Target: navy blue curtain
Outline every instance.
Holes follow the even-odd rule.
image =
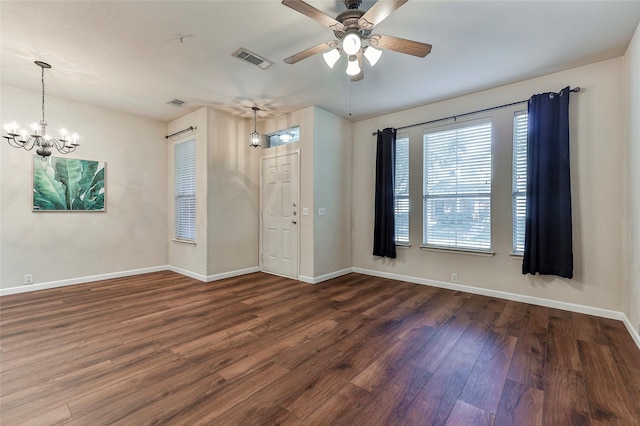
[[[524,254],[522,269],[523,274],[555,275],[567,278],[573,278],[572,222],[570,175],[569,122],[569,102],[570,88],[567,87],[558,93],[545,93],[532,96],[528,106],[527,169],[526,212]]]
[[[394,195],[395,161],[396,130],[392,128],[385,128],[382,132],[378,131],[377,137],[375,203],[374,240],[373,255],[392,258],[396,258],[395,235]]]

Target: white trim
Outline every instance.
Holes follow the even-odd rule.
[[[635,342],[639,349],[640,349],[640,330],[634,328],[631,322],[625,314],[624,313],[622,314],[623,318],[622,320],[630,334],[632,338]]]
[[[23,293],[41,290],[67,286],[111,279],[162,271],[170,269],[169,265],[163,265],[161,266],[151,267],[96,275],[47,282],[0,289],[0,296]]]
[[[384,278],[386,278],[442,288],[510,300],[563,310],[591,315],[605,318],[619,320],[623,322],[630,333],[633,339],[640,350],[640,337],[626,316],[623,312],[565,302],[501,291],[488,289],[421,278],[354,267],[352,272]]]
[[[336,271],[316,277],[312,277],[300,275],[298,278],[300,281],[311,284],[315,284],[335,278],[354,272],[352,268],[347,268],[342,270]]]
[[[260,267],[256,266],[254,267],[248,268],[221,273],[220,274],[210,275],[206,277],[206,281],[209,282],[225,279],[257,272],[260,272]]]
[[[248,274],[261,271],[259,267],[254,267],[231,271],[213,275],[209,275],[207,276],[183,269],[174,266],[168,265],[167,269],[174,272],[196,279],[203,282],[211,282],[234,277]]]
[[[418,284],[482,295],[575,312],[622,321],[636,344],[640,350],[640,332],[635,329],[626,315],[622,312],[535,297],[500,291],[409,276],[353,267],[316,277],[298,276],[300,281],[312,284],[318,283],[351,273],[355,273],[403,281]],[[209,282],[248,274],[261,271],[259,267],[254,267],[206,276],[169,265],[158,266],[76,278],[22,286],[0,289],[0,296],[29,292],[124,277],[168,270],[205,282]]]
[[[454,248],[431,246],[427,246],[423,245],[419,247],[425,251],[459,254],[468,255],[489,257],[493,257],[495,255],[495,251],[491,250],[486,251],[480,250],[468,249]]]
[[[172,265],[167,265],[167,270],[178,273],[179,274],[187,276],[203,282],[207,282],[207,276],[200,274],[184,269],[176,267]]]
[[[259,210],[259,270],[266,273],[271,273],[275,275],[281,275],[272,272],[263,270],[264,267],[263,262],[263,210],[263,201],[264,171],[263,164],[265,160],[275,159],[295,155],[297,166],[297,184],[296,205],[299,212],[301,211],[301,161],[301,152],[300,148],[289,150],[282,152],[273,152],[268,155],[261,155],[260,160],[260,185],[259,189],[260,193]],[[301,255],[301,236],[302,215],[299,214],[296,225],[297,229],[296,238],[297,262],[295,274],[299,275],[300,271]],[[286,277],[291,278],[295,279],[295,277]]]

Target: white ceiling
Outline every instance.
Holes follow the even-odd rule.
[[[260,117],[276,116],[314,105],[354,121],[623,55],[640,19],[640,1],[438,1],[410,0],[375,28],[374,32],[433,44],[433,52],[423,59],[386,50],[375,68],[364,65],[365,79],[351,84],[344,71],[345,63],[340,61],[332,71],[326,66],[320,54],[290,66],[282,62],[287,56],[335,37],[329,29],[281,4],[280,0],[228,1],[0,1],[1,24],[1,83],[40,92],[40,69],[32,62],[39,59],[53,65],[45,76],[47,94],[166,121],[172,120],[200,107],[209,106],[251,118],[251,105],[261,107]],[[230,56],[238,47],[244,47],[276,63],[265,71]],[[308,0],[310,4],[334,17],[345,8],[341,1]],[[181,109],[166,104],[174,97],[189,102]],[[365,0],[362,9],[368,9],[374,2]],[[176,35],[192,35],[181,43]]]

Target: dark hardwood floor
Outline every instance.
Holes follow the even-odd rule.
[[[260,273],[205,284],[169,271],[139,276],[2,297],[0,301],[0,423],[5,426],[18,424],[119,425],[169,424],[250,425],[538,425],[640,425],[640,352],[621,322],[504,300],[355,274],[312,285]]]

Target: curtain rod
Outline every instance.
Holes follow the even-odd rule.
[[[187,128],[169,135],[165,136],[165,139],[168,139],[174,136],[190,131],[196,130],[197,128],[197,126],[191,126]]]
[[[465,113],[438,119],[428,121],[405,126],[399,127],[394,130],[401,130],[409,128],[438,122],[452,119],[456,120],[457,118],[479,113],[507,107],[519,104],[528,102],[529,99],[487,108]],[[581,90],[580,87],[576,87],[570,90],[570,92],[578,93]],[[371,134],[376,136],[380,131],[376,131]],[[557,95],[559,93],[551,92]]]

